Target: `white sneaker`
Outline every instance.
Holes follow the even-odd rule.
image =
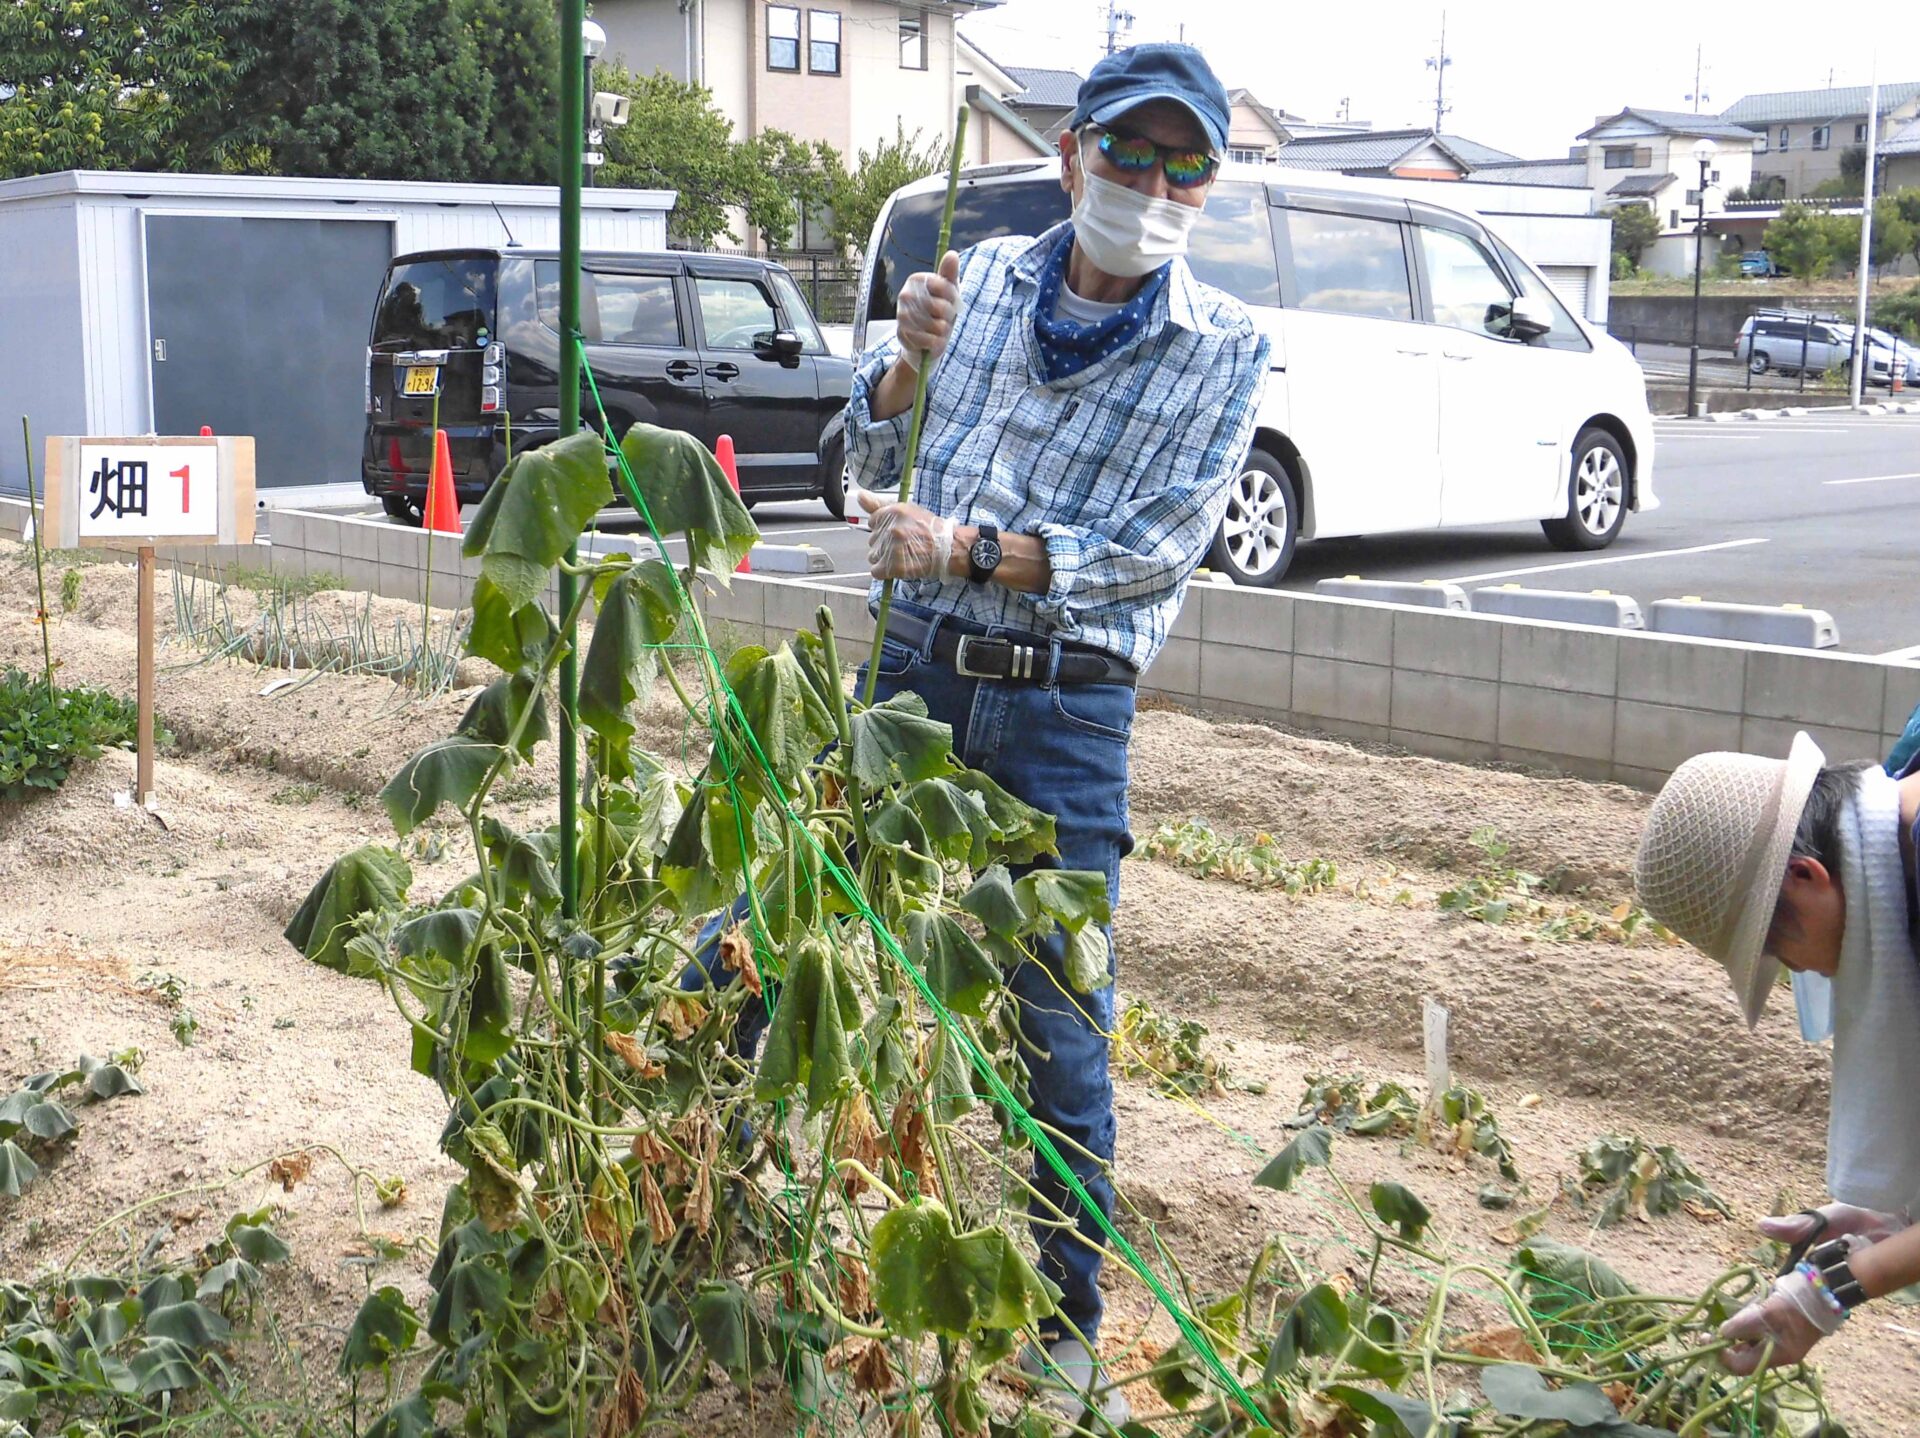
[[[1017,1365],[1034,1384],[1036,1399],[1042,1408],[1071,1424],[1079,1424],[1083,1418],[1096,1414],[1102,1421],[1096,1430],[1104,1433],[1129,1422],[1132,1413],[1125,1394],[1117,1387],[1104,1387],[1105,1377],[1101,1365],[1078,1338],[1058,1339],[1047,1345],[1044,1355],[1032,1344],[1023,1349]]]

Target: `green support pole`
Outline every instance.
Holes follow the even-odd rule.
[[[563,0],[560,21],[561,38],[560,299],[562,333],[567,337],[560,354],[560,436],[570,436],[580,429],[581,389],[580,353],[572,338],[580,334],[582,157],[585,145],[584,43],[585,0]],[[559,878],[564,918],[573,919],[578,914],[577,833],[578,686],[577,661],[571,648],[559,665],[558,679],[561,714],[559,742]],[[558,576],[558,601],[561,614],[570,612],[576,597],[577,579],[563,567]],[[569,564],[577,560],[577,548],[570,545],[565,556]]]

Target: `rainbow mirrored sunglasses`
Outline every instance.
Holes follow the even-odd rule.
[[[1212,181],[1219,167],[1219,158],[1205,149],[1164,146],[1146,137],[1095,124],[1085,127],[1099,134],[1099,149],[1106,160],[1118,170],[1129,175],[1143,174],[1160,165],[1170,186],[1183,189],[1195,188]]]

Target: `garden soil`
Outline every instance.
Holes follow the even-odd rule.
[[[1651,1291],[1692,1292],[1758,1249],[1755,1217],[1820,1201],[1828,1059],[1797,1039],[1785,1004],[1748,1033],[1715,965],[1642,929],[1633,942],[1546,939],[1544,921],[1480,924],[1441,909],[1438,896],[1490,862],[1472,836],[1489,828],[1509,848],[1498,863],[1538,875],[1551,914],[1606,917],[1629,898],[1627,872],[1647,796],[1624,789],[1391,755],[1167,709],[1146,709],[1136,725],[1131,803],[1135,833],[1191,818],[1338,866],[1334,888],[1296,898],[1193,875],[1155,858],[1127,861],[1117,927],[1122,995],[1205,1024],[1235,1083],[1198,1100],[1164,1098],[1136,1078],[1119,1082],[1121,1223],[1139,1247],[1166,1246],[1201,1295],[1235,1288],[1271,1233],[1307,1268],[1329,1274],[1358,1265],[1324,1182],[1287,1195],[1251,1188],[1251,1177],[1284,1142],[1307,1074],[1350,1071],[1424,1085],[1420,1005],[1435,997],[1451,1009],[1455,1074],[1487,1093],[1530,1187],[1515,1211],[1483,1210],[1475,1194],[1498,1176],[1483,1158],[1460,1162],[1396,1140],[1340,1139],[1337,1171],[1353,1187],[1392,1177],[1424,1197],[1450,1243],[1504,1263],[1516,1213],[1548,1202],[1585,1143],[1607,1132],[1675,1143],[1733,1210],[1732,1220],[1676,1216],[1601,1229],[1568,1197],[1553,1202],[1543,1232],[1599,1253]],[[411,751],[451,729],[474,690],[413,697],[388,680],[327,675],[263,694],[284,672],[204,658],[178,642],[162,569],[160,715],[173,740],[158,766],[156,812],[127,805],[133,758],[118,752],[81,766],[58,794],[0,812],[0,1079],[135,1045],[146,1094],[81,1110],[82,1133],[24,1197],[0,1206],[0,1274],[22,1277],[60,1266],[80,1248],[104,1263],[165,1225],[172,1253],[185,1258],[234,1212],[272,1204],[293,1254],[267,1298],[286,1335],[270,1365],[275,1381],[326,1389],[339,1342],[370,1279],[423,1297],[445,1187],[459,1174],[435,1149],[445,1110],[436,1088],[410,1071],[406,1031],[379,988],[306,963],[280,931],[327,862],[360,843],[392,840],[374,793]],[[1881,1303],[1822,1348],[1829,1396],[1859,1434],[1920,1433],[1920,1311]],[[132,691],[132,567],[95,562],[82,567],[77,607],[51,616],[60,680]],[[1118,1367],[1144,1366],[1172,1336],[1139,1283],[1109,1264],[1110,1314],[1102,1344]],[[0,544],[0,664],[39,665],[32,569],[19,546]],[[419,894],[439,892],[472,871],[463,833],[435,824],[405,845]],[[751,1408],[717,1394],[702,1431],[796,1432],[785,1402],[770,1392]],[[654,751],[696,762],[702,739],[663,692],[639,735]],[[508,786],[528,820],[551,814],[556,793],[551,748]],[[270,1159],[303,1148],[314,1155],[312,1174],[288,1185],[267,1174]],[[373,1180],[402,1179],[405,1200],[382,1208]],[[382,624],[419,612],[377,599]],[[174,1040],[184,1011],[197,1026],[190,1047]],[[243,623],[260,601],[228,591]],[[159,976],[179,980],[176,1008]]]

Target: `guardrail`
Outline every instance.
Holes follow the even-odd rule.
[[[1920,699],[1920,667],[1857,656],[1197,582],[1142,690],[1174,702],[1464,762],[1513,762],[1586,778],[1653,787],[1690,755],[1713,748],[1784,755],[1795,729],[1807,728],[1835,760],[1884,756]],[[286,510],[274,513],[272,543],[182,553],[181,559],[223,569],[242,563],[293,575],[336,574],[345,586],[418,602],[426,576],[424,534],[394,525]],[[727,624],[736,640],[760,642],[812,626],[818,607],[827,605],[854,653],[872,633],[864,592],[769,576],[740,575],[725,590],[710,581],[702,600],[709,617]],[[443,537],[434,550],[433,602],[446,608],[463,604],[479,566]],[[0,499],[0,531],[17,537],[27,516],[24,501]]]

